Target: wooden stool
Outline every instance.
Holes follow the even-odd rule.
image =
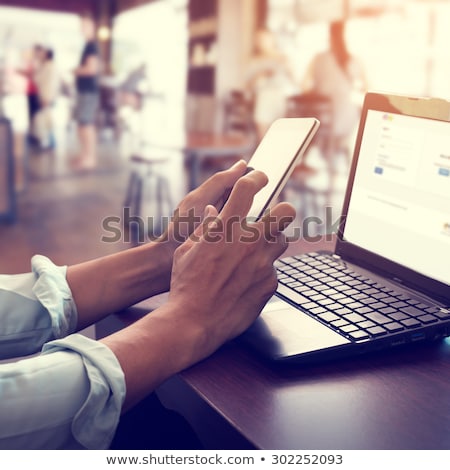
[[[146,241],[146,238],[157,238],[163,233],[167,225],[165,222],[171,215],[173,211],[173,205],[170,190],[169,182],[166,176],[156,170],[156,167],[164,164],[169,161],[169,157],[147,157],[142,155],[134,154],[130,159],[132,166],[128,186],[124,203],[124,207],[129,209],[127,220],[127,224],[124,219],[125,228],[129,230],[133,243],[142,243]],[[147,201],[152,201],[155,206],[155,211],[146,214],[142,214],[142,205]]]

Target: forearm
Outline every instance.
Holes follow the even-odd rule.
[[[120,363],[125,376],[126,390],[126,396],[123,408],[124,412],[142,399],[171,376],[197,362],[210,353],[207,349],[203,327],[180,319],[181,315],[177,315],[176,308],[169,303],[149,314],[127,328],[101,340],[104,344],[110,348]]]
[[[78,322],[77,327],[81,329],[97,321],[107,315],[124,309],[144,299],[168,290],[170,282],[170,275],[172,263],[172,249],[168,243],[157,243],[153,242],[145,245],[108,256],[69,267],[67,271],[67,280],[74,298],[78,313]]]

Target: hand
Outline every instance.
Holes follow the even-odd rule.
[[[234,182],[236,175],[245,171],[245,165],[241,164],[213,178],[220,183],[220,190],[216,191],[210,184],[206,185],[207,190],[190,194],[191,204],[185,200],[180,206],[199,208],[208,199],[205,195],[220,202],[224,187],[234,184],[230,197],[219,214],[215,206],[207,205],[204,223],[198,226],[190,238],[175,251],[170,292],[168,302],[128,327],[102,340],[113,352],[119,361],[125,376],[127,391],[123,409],[128,409],[172,375],[188,367],[209,355],[225,342],[243,332],[256,318],[276,288],[277,280],[273,263],[284,251],[287,245],[286,238],[281,232],[294,217],[295,211],[289,204],[283,203],[276,206],[270,215],[251,225],[245,218],[251,206],[254,195],[267,183],[267,177],[261,172],[253,171]]]
[[[170,251],[170,259],[172,259],[173,251],[185,241],[203,221],[205,209],[207,205],[214,205],[219,211],[231,189],[239,178],[245,173],[247,166],[245,161],[241,160],[228,169],[215,174],[197,188],[189,193],[181,202],[178,206],[166,231],[157,241],[165,243]]]
[[[277,278],[273,263],[286,250],[287,242],[282,230],[295,218],[295,211],[292,206],[286,203],[279,204],[266,216],[258,222],[251,224],[245,219],[251,206],[254,196],[267,182],[267,177],[259,171],[253,171],[237,181],[226,204],[220,213],[212,206],[207,207],[205,222],[196,229],[192,237],[177,249],[174,256],[171,285],[168,305],[179,331],[188,335],[194,330],[198,339],[190,359],[199,360],[210,354],[226,341],[242,333],[256,318],[277,287]]]

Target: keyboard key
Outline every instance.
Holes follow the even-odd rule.
[[[377,300],[371,297],[367,297],[369,298],[360,299],[359,301],[364,304],[369,305],[377,302]]]
[[[326,307],[328,310],[332,310],[334,311],[342,308],[342,305],[336,302],[337,303],[333,303],[326,306]]]
[[[378,290],[372,287],[371,288],[365,289],[364,292],[365,293],[369,295],[377,294],[378,292]]]
[[[353,309],[353,310],[358,308],[363,307],[363,304],[359,302],[353,302],[348,304],[347,303],[347,308]]]
[[[406,327],[409,328],[414,328],[422,325],[421,324],[418,320],[417,320],[413,318],[409,318],[405,320],[402,320],[400,323]]]
[[[318,293],[314,290],[310,289],[308,290],[307,290],[301,293],[305,296],[308,297],[316,295]]]
[[[328,289],[322,291],[322,294],[327,296],[331,296],[339,293],[338,291],[332,288],[328,288]],[[340,295],[342,295],[341,293]]]
[[[363,293],[361,293],[353,295],[353,298],[357,300],[362,301],[364,299],[366,299],[371,298],[369,296]]]
[[[316,280],[313,280],[305,282],[306,285],[312,288],[314,288],[321,285],[322,284],[318,281]]]
[[[371,308],[366,306],[358,308],[355,311],[360,314],[365,314],[375,311]]]
[[[317,303],[323,306],[327,306],[328,305],[336,303],[331,299],[326,298],[322,300],[319,300]]]
[[[334,321],[330,323],[331,326],[335,328],[341,328],[349,324],[346,320],[342,319],[340,319],[335,321]]]
[[[346,297],[345,295],[341,293],[336,293],[338,294],[334,294],[330,295],[330,299],[331,298],[334,300],[340,300]]]
[[[320,272],[316,274],[311,275],[316,279],[321,279],[327,276],[326,275],[326,274]]]
[[[389,317],[393,320],[400,321],[408,318],[409,317],[405,314],[401,312],[396,312],[394,313],[389,315]]]
[[[377,326],[367,329],[367,332],[372,336],[379,336],[383,335],[387,333],[387,330],[380,326]]]
[[[429,307],[424,310],[428,313],[434,314],[433,313],[439,312],[440,309],[437,307]]]
[[[365,329],[376,326],[377,325],[373,322],[369,320],[366,320],[366,321],[359,323],[358,322],[358,327],[361,328]]]
[[[372,308],[377,310],[381,309],[385,307],[387,307],[387,305],[385,303],[381,302],[377,302],[372,304],[371,305]]]
[[[305,297],[294,290],[282,284],[278,284],[277,292],[291,301],[296,304],[299,305],[305,304],[310,302],[309,299],[305,298]]]
[[[327,313],[322,313],[316,316],[318,318],[328,323],[333,322],[331,321],[339,320],[339,317],[333,313],[331,312],[325,312]]]
[[[381,309],[380,308],[380,312],[384,314],[390,314],[396,312],[396,309],[395,309],[391,307],[386,307]]]
[[[437,317],[443,320],[447,320],[450,319],[450,311],[442,310],[440,310],[437,312],[432,313]]]
[[[405,313],[406,313],[411,316],[415,316],[416,317],[424,314],[424,311],[421,310],[413,306],[408,306],[410,307],[405,307],[401,309],[400,310]]]
[[[359,291],[353,288],[350,289],[346,291],[345,290],[345,294],[348,296],[351,296],[356,295],[360,293]]]
[[[364,317],[356,313],[351,313],[343,316],[344,319],[352,323],[355,323],[362,322],[366,319]]]
[[[314,289],[320,293],[324,292],[323,291],[328,289],[328,286],[325,284],[321,284],[319,285],[314,287]]]
[[[285,284],[291,288],[295,290],[298,287],[302,286],[302,283],[298,282],[299,281],[294,281],[290,280],[290,281],[283,283]]]
[[[320,306],[317,303],[313,302],[308,302],[303,304],[302,303],[302,308],[304,308],[308,310],[310,310],[314,308],[318,308]]]
[[[286,264],[290,264],[296,262],[296,258],[292,257],[285,257],[281,259],[282,262]]]
[[[389,297],[386,293],[382,292],[381,292],[374,294],[371,296],[377,299],[383,299],[387,297]]]
[[[396,322],[391,322],[393,323],[388,323],[383,325],[383,327],[387,329],[388,331],[393,332],[399,331],[404,329],[404,328],[400,323]]]
[[[341,292],[345,292],[345,293],[351,289],[351,287],[342,283],[342,285],[337,289]]]
[[[390,305],[390,306],[395,308],[395,305],[392,305],[397,302],[397,299],[395,297],[389,296],[385,298],[384,297],[383,302],[384,302]]]
[[[313,295],[309,297],[312,301],[316,301],[316,302],[320,300],[322,300],[326,298],[324,295],[320,294],[315,294],[317,295]]]
[[[329,268],[322,271],[325,272],[325,273],[330,275],[334,273],[339,272],[334,268]]]
[[[313,315],[317,315],[328,311],[323,307],[319,306],[320,307],[311,308],[313,309],[308,309],[308,312],[312,313]]]
[[[426,310],[429,306],[429,305],[422,303],[418,303],[420,304],[415,305],[415,307],[421,310]]]
[[[393,322],[392,321],[392,319],[378,312],[372,312],[374,313],[369,313],[365,315],[366,318],[371,320],[378,324],[384,325],[384,324]]]
[[[359,330],[357,329],[359,328],[355,325],[353,324],[349,324],[339,329],[344,333],[348,333]]]
[[[417,320],[421,322],[421,323],[428,324],[433,323],[438,321],[438,318],[430,314],[425,314],[427,315],[424,315],[417,317]]]
[[[359,330],[357,331],[355,331],[348,334],[348,336],[355,340],[361,340],[369,338],[369,336],[365,331]]]
[[[408,305],[408,304],[402,301],[400,301],[396,302],[391,304],[389,304],[393,307],[398,309],[403,307],[407,307]]]
[[[345,307],[343,308],[338,309],[334,312],[340,315],[343,315],[352,313],[353,312],[349,309]]]
[[[389,294],[393,294],[395,292],[392,289],[386,286],[382,286],[384,287],[380,288],[381,291]]]
[[[404,294],[399,294],[396,296],[399,300],[406,301],[410,300],[410,297]]]

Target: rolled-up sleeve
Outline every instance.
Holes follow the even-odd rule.
[[[0,368],[0,449],[105,449],[109,446],[118,423],[125,394],[125,381],[120,365],[111,350],[101,343],[75,333],[64,339],[51,342],[45,345],[41,355],[10,364],[3,364]]]
[[[45,257],[35,256],[32,260],[32,273],[10,276],[0,276],[0,359],[27,355],[42,350],[41,354],[12,363],[0,364],[0,449],[107,449],[117,426],[126,392],[124,374],[116,357],[108,347],[99,342],[78,334],[71,334],[77,326],[77,311],[66,278],[66,268],[57,266]]]
[[[32,272],[18,275],[0,275],[0,359],[28,355],[39,351],[45,343],[51,340],[61,338],[75,331],[77,323],[77,313],[76,306],[66,279],[66,266],[55,266],[49,259],[43,256],[37,255],[32,258]]]

